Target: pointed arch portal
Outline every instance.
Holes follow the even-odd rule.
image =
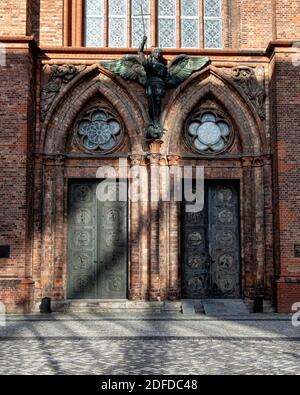
[[[251,298],[260,293],[271,297],[271,278],[274,272],[272,243],[273,219],[269,203],[272,198],[272,164],[262,122],[252,105],[220,70],[211,66],[191,77],[167,98],[162,120],[166,131],[160,151],[149,151],[144,138],[144,129],[148,118],[144,102],[136,97],[144,97],[142,88],[133,83],[127,83],[96,66],[90,66],[72,80],[56,98],[49,111],[37,140],[38,154],[35,161],[35,202],[42,202],[42,208],[36,203],[35,210],[37,222],[34,237],[35,300],[48,295],[62,305],[69,298],[128,298],[135,301],[214,297]],[[148,185],[150,170],[169,168],[183,170],[183,166],[203,166],[205,170],[206,190],[206,204],[203,212],[196,215],[186,214],[183,203],[175,201],[143,202],[128,202],[127,207],[108,207],[109,216],[103,217],[102,209],[83,201],[80,207],[76,190],[88,185],[95,189],[97,169],[102,165],[111,166],[116,170],[117,178],[121,178],[119,163],[121,157],[129,169],[138,165],[144,168],[142,183]],[[95,150],[83,150],[74,136],[83,119],[94,123],[95,109],[105,106],[106,114],[113,115],[124,129],[124,139],[106,152],[101,151],[109,142],[94,142]],[[71,246],[74,241],[90,246],[84,254],[76,254]],[[87,273],[94,273],[94,288],[84,289],[91,279]],[[118,244],[119,229],[124,236],[125,244]],[[111,255],[106,248],[109,243],[118,254]],[[121,278],[114,268],[109,263],[116,267],[124,267]],[[109,237],[98,243],[96,239],[105,233]],[[89,236],[84,232],[94,227],[96,231]],[[112,293],[119,283],[123,292]],[[163,182],[155,186],[163,194]],[[207,128],[213,130],[209,139],[205,133]],[[90,132],[83,126],[81,137]],[[106,262],[101,258],[106,251],[109,258]],[[102,241],[105,247],[96,251],[94,245],[101,246]],[[117,230],[110,227],[115,218]],[[87,206],[98,213],[87,212]],[[94,266],[97,260],[105,266]],[[85,271],[86,265],[96,270]],[[119,222],[117,218],[123,218],[124,226]],[[79,285],[80,293],[74,292]],[[109,116],[104,122],[111,122]],[[109,274],[103,277],[103,271]]]

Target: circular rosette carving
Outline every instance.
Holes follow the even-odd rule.
[[[186,138],[189,145],[195,151],[202,154],[217,154],[225,151],[233,141],[233,130],[229,123],[221,116],[216,113],[209,111],[194,114],[187,122],[186,127]]]
[[[111,110],[103,108],[98,108],[89,111],[78,123],[77,138],[81,147],[87,151],[96,153],[98,152],[103,153],[107,153],[117,149],[121,142],[124,134],[122,122],[118,118]]]

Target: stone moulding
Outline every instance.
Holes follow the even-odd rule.
[[[264,68],[259,66],[255,69],[248,66],[238,66],[230,69],[223,68],[222,71],[227,78],[228,76],[230,80],[241,89],[251,102],[255,108],[261,120],[264,121],[266,118],[265,102],[266,96],[264,86]]]
[[[47,84],[42,88],[41,95],[41,121],[45,120],[47,113],[50,109],[56,97],[60,92],[63,85],[68,83],[76,77],[80,73],[86,69],[85,65],[76,66],[69,64],[65,64],[63,65],[53,65],[50,67],[51,73]]]

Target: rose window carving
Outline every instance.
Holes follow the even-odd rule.
[[[221,116],[213,112],[209,111],[195,114],[188,120],[186,134],[189,145],[196,151],[203,154],[217,154],[225,151],[231,143],[233,139],[233,130],[229,123]]]
[[[123,127],[121,122],[117,117],[117,116],[107,109],[102,108],[100,109],[95,109],[87,113],[85,117],[80,120],[78,124],[77,138],[81,147],[90,152],[97,153],[107,153],[116,149],[122,141],[123,133]]]

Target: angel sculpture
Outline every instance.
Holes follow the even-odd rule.
[[[126,80],[131,80],[136,81],[140,84],[145,87],[145,93],[148,100],[149,116],[149,124],[147,128],[147,137],[150,139],[159,139],[164,135],[164,130],[160,122],[160,118],[162,106],[162,101],[166,93],[166,89],[170,88],[174,88],[184,81],[194,73],[210,63],[209,58],[191,58],[186,55],[180,55],[173,60],[169,65],[165,64],[162,51],[159,47],[153,49],[150,56],[145,55],[145,47],[147,40],[147,36],[144,36],[142,43],[139,49],[138,56],[134,55],[127,55],[119,60],[105,62],[101,62],[100,65]]]

